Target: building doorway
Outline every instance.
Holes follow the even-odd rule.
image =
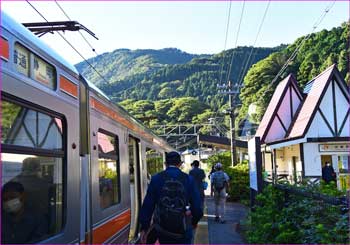
[[[334,167],[332,163],[332,156],[330,155],[321,155],[321,167],[323,168],[326,164],[326,162],[328,162]]]

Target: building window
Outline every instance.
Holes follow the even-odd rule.
[[[2,102],[1,145],[2,177],[2,243],[36,243],[56,234],[62,230],[64,218],[64,167],[65,160],[64,143],[65,128],[62,118],[25,104],[10,100],[5,97]]]
[[[101,209],[104,209],[114,205],[120,202],[120,197],[119,174],[119,142],[117,136],[105,131],[100,129],[98,133],[98,146],[99,152],[98,156],[99,170],[99,181],[100,203]]]

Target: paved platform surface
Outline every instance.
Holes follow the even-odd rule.
[[[225,217],[226,223],[223,224],[215,222],[214,201],[212,197],[206,196],[206,203],[204,212],[204,216],[199,223],[195,236],[194,244],[244,244],[243,239],[237,231],[237,225],[244,220],[247,214],[248,210],[244,205],[238,203],[226,202],[226,208]]]

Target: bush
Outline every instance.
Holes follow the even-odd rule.
[[[321,201],[290,194],[288,198],[288,202],[284,204],[284,193],[270,185],[264,189],[263,193],[257,196],[257,205],[252,212],[248,213],[246,238],[249,243],[314,243],[330,244],[339,243],[349,244],[349,211],[345,214],[341,212],[341,207],[328,204]]]
[[[242,162],[233,167],[228,167],[230,168],[225,169],[226,173],[230,176],[231,180],[230,181],[229,195],[229,199],[233,201],[248,200],[249,200],[250,195],[249,182],[249,167],[247,162]]]

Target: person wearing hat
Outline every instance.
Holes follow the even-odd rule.
[[[220,163],[216,163],[215,166],[216,171],[211,175],[211,186],[213,193],[214,191],[215,212],[215,221],[222,223],[225,223],[224,217],[225,211],[225,206],[227,193],[229,185],[229,177],[222,169],[222,164]]]
[[[147,235],[149,230],[154,229],[160,244],[190,244],[192,239],[192,229],[196,227],[198,222],[203,215],[203,211],[201,207],[200,195],[194,181],[193,177],[181,171],[180,167],[182,163],[179,153],[175,152],[170,152],[166,154],[166,169],[152,177],[144,200],[140,211],[139,220],[141,227],[141,243],[147,243]],[[151,226],[152,216],[153,221]]]

